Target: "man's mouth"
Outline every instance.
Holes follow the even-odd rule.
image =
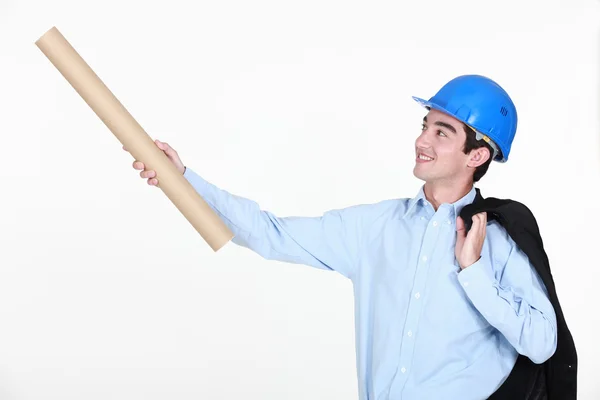
[[[434,158],[424,154],[420,153],[419,153],[417,157],[417,161],[420,162],[426,162],[434,160]]]

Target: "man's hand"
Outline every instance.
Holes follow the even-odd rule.
[[[169,144],[158,140],[154,140],[157,147],[165,153],[168,158],[182,175],[185,171],[185,167],[178,154],[176,150],[169,146]],[[158,181],[155,170],[147,170],[145,166],[141,161],[135,160],[133,163],[133,168],[137,170],[141,170],[140,175],[143,178],[147,179],[147,184],[154,186],[158,185]],[[123,150],[128,151],[124,146],[123,145]]]
[[[465,232],[465,224],[461,217],[457,217],[457,235],[455,251],[455,255],[462,270],[463,269],[471,265],[480,259],[486,232],[487,216],[487,212],[482,212],[472,216],[473,224],[467,235]]]

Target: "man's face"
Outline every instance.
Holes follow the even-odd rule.
[[[462,151],[465,143],[466,133],[461,122],[450,116],[437,110],[431,109],[428,114],[424,117],[422,131],[415,143],[416,149],[416,164],[413,172],[416,177],[427,182],[450,182],[463,180],[474,171],[468,168],[469,156]]]

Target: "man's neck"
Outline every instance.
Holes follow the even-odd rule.
[[[429,201],[436,211],[440,205],[446,203],[451,204],[461,199],[471,191],[473,187],[473,181],[468,182],[445,184],[438,182],[426,182],[424,185],[424,193],[427,200]]]

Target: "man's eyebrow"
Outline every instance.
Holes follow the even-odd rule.
[[[435,125],[443,127],[449,130],[453,133],[456,134],[456,129],[451,125],[447,123],[441,121],[437,121],[436,120]],[[427,118],[426,115],[423,119],[423,122],[427,122]]]
[[[436,125],[447,128],[449,130],[455,134],[456,134],[456,129],[451,125],[447,123],[439,121],[436,121],[435,124]]]

